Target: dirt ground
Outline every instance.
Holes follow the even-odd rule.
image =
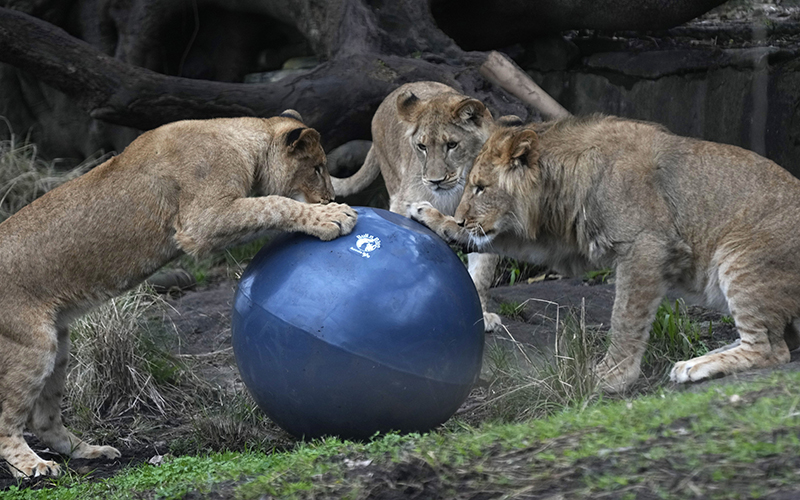
[[[613,284],[587,282],[579,278],[567,279],[549,279],[538,282],[496,287],[490,292],[495,306],[505,302],[523,305],[513,317],[503,317],[508,331],[487,336],[487,345],[494,344],[514,350],[523,346],[546,352],[553,345],[556,320],[569,312],[583,313],[587,327],[606,330],[614,297]],[[167,319],[177,333],[174,355],[191,357],[202,376],[213,383],[232,390],[242,387],[231,348],[230,312],[235,291],[235,281],[222,279],[170,298]],[[153,461],[168,451],[170,438],[179,437],[186,422],[178,418],[168,421],[160,422],[149,436],[126,443],[110,443],[120,448],[123,456],[117,460],[69,460],[69,467],[73,472],[97,479],[111,476],[126,466]],[[397,470],[371,471],[378,489],[380,484],[399,484],[410,481],[415,485],[414,494],[405,498],[426,498],[439,480],[425,463],[397,465]],[[735,329],[721,322],[719,313],[699,308],[690,308],[692,316],[698,322],[711,321],[714,326],[714,340],[725,344],[736,337]],[[63,461],[61,457],[44,450],[34,435],[25,435],[33,447],[41,456]],[[484,395],[477,389],[464,404],[461,411],[468,411],[479,404]],[[4,469],[0,474],[0,491],[17,483]],[[376,490],[374,498],[392,498],[398,492],[392,487],[384,495]],[[275,443],[289,444],[291,439],[277,431]],[[795,356],[789,369],[800,369],[800,363]],[[563,471],[560,481],[576,474]],[[29,487],[38,487],[35,480]],[[525,460],[535,459],[528,455]]]

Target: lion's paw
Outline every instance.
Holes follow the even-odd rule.
[[[725,357],[716,354],[706,355],[684,361],[677,362],[670,372],[670,380],[677,383],[683,383],[696,382],[724,374],[726,367],[724,361]]]
[[[355,210],[346,204],[332,203],[324,205],[312,205],[308,207],[315,213],[311,223],[304,228],[304,231],[319,238],[325,242],[350,233],[356,225],[357,219],[357,214]]]
[[[56,462],[43,460],[35,455],[29,459],[14,463],[9,462],[9,469],[13,476],[17,478],[28,478],[44,476],[51,476],[55,477],[59,476],[61,472],[60,467]]]
[[[669,376],[671,381],[678,383],[685,383],[691,381],[690,371],[693,366],[690,362],[691,361],[685,361],[677,362],[673,367],[670,372]]]
[[[430,203],[426,201],[419,202],[414,202],[407,205],[407,217],[422,223],[426,223],[426,216],[430,216],[432,211],[438,213],[438,210]]]
[[[499,315],[494,313],[488,312],[483,312],[484,328],[484,332],[489,333],[496,332],[501,330],[503,326],[502,321]]]
[[[757,344],[754,346],[746,345],[738,341],[732,344],[715,350],[702,356],[676,363],[670,373],[670,378],[673,382],[682,383],[695,382],[755,368],[766,368],[780,365],[790,361],[791,355],[786,345]]]
[[[601,389],[606,392],[611,393],[619,393],[626,389],[638,378],[640,369],[640,363],[629,361],[617,362],[606,355],[604,359],[595,367],[594,373]]]
[[[74,458],[79,458],[92,459],[101,458],[113,459],[121,457],[121,452],[114,447],[110,446],[90,445],[82,446],[71,455]]]

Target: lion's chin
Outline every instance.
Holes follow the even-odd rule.
[[[453,184],[449,185],[429,185],[429,190],[435,194],[440,195],[447,195],[453,192],[455,188],[456,188],[458,184]]]
[[[474,234],[470,235],[470,243],[478,249],[483,249],[488,248],[491,244],[494,238],[494,233],[489,234],[484,234],[476,235]]]

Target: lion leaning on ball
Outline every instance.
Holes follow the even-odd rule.
[[[427,203],[411,204],[408,214],[435,230],[442,238],[480,251],[495,252],[519,259],[545,264],[563,273],[574,274],[590,268],[616,267],[616,297],[612,312],[610,348],[595,370],[606,390],[622,391],[636,380],[656,309],[670,287],[704,299],[706,304],[731,312],[741,339],[733,344],[674,366],[670,375],[673,382],[689,382],[758,367],[770,367],[790,361],[790,351],[800,344],[800,181],[772,161],[738,147],[676,136],[657,124],[596,115],[538,124],[499,127],[487,141],[476,160],[455,217],[444,216]]]
[[[69,432],[62,424],[60,408],[69,353],[68,323],[93,306],[135,286],[167,262],[184,253],[198,255],[255,238],[268,229],[299,231],[327,240],[349,233],[356,223],[356,212],[346,205],[331,203],[334,194],[318,132],[305,126],[296,112],[290,110],[272,119],[245,118],[181,121],[144,133],[120,154],[80,177],[49,192],[0,224],[0,454],[15,476],[57,475],[60,467],[35,455],[22,436],[26,425],[52,450],[79,458],[120,457],[119,451],[113,447],[90,445]]]

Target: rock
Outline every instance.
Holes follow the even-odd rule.
[[[601,52],[582,56],[577,63],[564,70],[527,70],[533,79],[547,92],[576,116],[598,112],[660,123],[676,134],[740,146],[765,156],[800,177],[800,62],[800,51],[796,48],[761,47],[728,49],[686,48],[663,50]]]

